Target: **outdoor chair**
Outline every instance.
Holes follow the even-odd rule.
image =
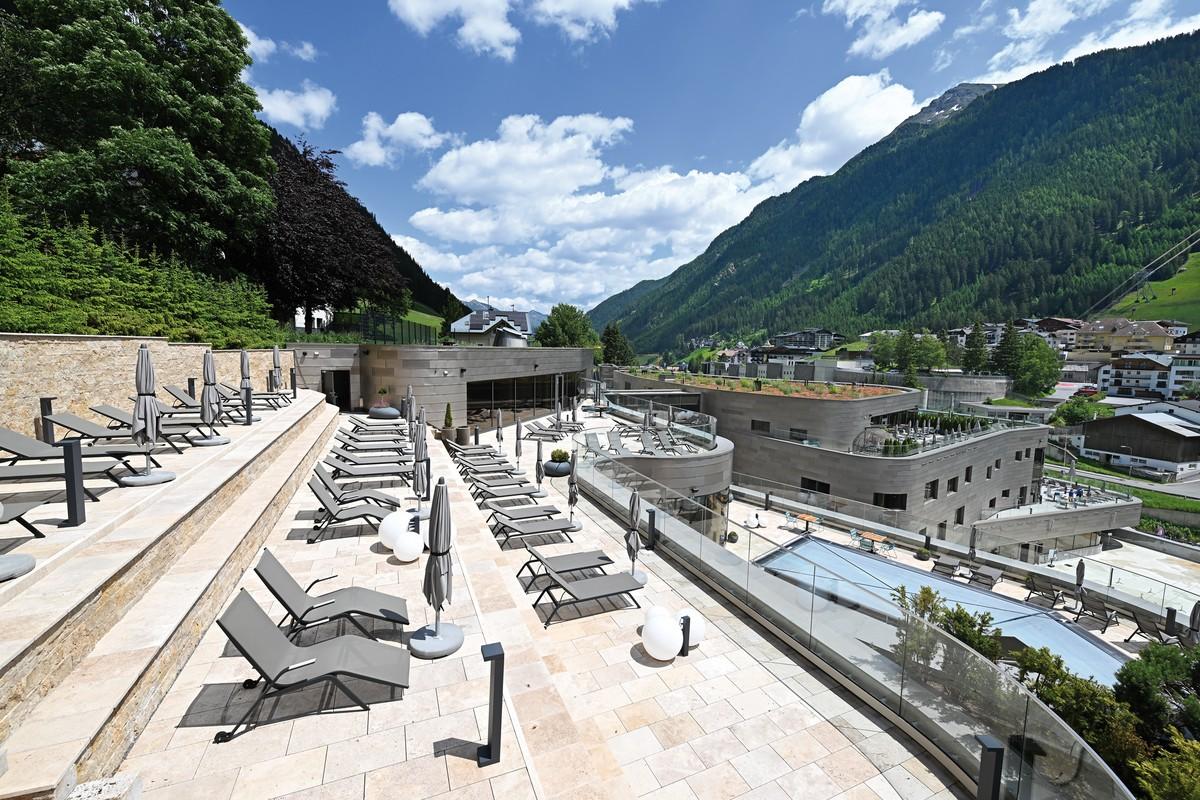
[[[357,415],[348,415],[347,420],[354,430],[377,431],[398,431],[402,432],[407,430],[407,421],[403,418],[392,420],[379,420]]]
[[[660,430],[656,430],[652,432],[660,446],[664,449],[677,454],[682,450],[686,450],[689,452],[696,452],[695,446],[687,442],[674,438],[668,431]]]
[[[160,425],[159,432],[160,438],[165,441],[173,438],[181,438],[190,443],[187,435],[195,433],[205,437],[208,433],[206,424],[196,417],[188,418],[177,418],[169,413]],[[131,411],[106,404],[97,404],[90,407],[92,411],[109,420],[109,429],[118,431],[127,436],[131,434],[133,419]]]
[[[43,480],[41,479],[65,481],[65,464],[45,461],[24,463],[13,466],[0,466],[0,482],[9,481],[25,482]],[[124,463],[115,459],[89,459],[82,462],[82,473],[84,478],[105,477],[120,485],[116,472],[129,469]],[[89,500],[98,501],[98,497],[85,484],[83,491]]]
[[[540,424],[535,420],[530,422],[525,426],[523,439],[530,440],[536,440],[551,441],[556,442],[562,437],[562,433],[551,428],[545,427]]]
[[[1065,604],[1065,599],[1062,592],[1046,579],[1031,572],[1027,577],[1026,587],[1029,591],[1024,601],[1028,602],[1032,597],[1037,596],[1049,600],[1053,609],[1060,602]]]
[[[1136,628],[1124,641],[1129,642],[1136,636],[1140,635],[1154,642],[1165,644],[1180,644],[1179,638],[1169,634],[1155,616],[1133,607],[1132,614]]]
[[[1119,620],[1117,612],[1108,607],[1101,596],[1093,594],[1085,588],[1080,589],[1080,603],[1075,618],[1075,622],[1079,621],[1082,616],[1086,615],[1094,618],[1104,623],[1101,631],[1102,635],[1110,625],[1118,624]]]
[[[29,521],[25,517],[29,512],[46,504],[46,500],[17,501],[5,500],[0,506],[0,524],[15,522],[24,528],[36,538],[44,538],[45,534],[40,531]]]
[[[251,403],[258,403],[260,408],[276,410],[282,407],[282,402],[275,392],[260,392],[251,390]],[[239,386],[235,386],[225,382],[216,384],[217,391],[225,398],[231,400],[240,400],[242,396],[242,390]]]
[[[658,445],[652,438],[648,431],[642,431],[639,438],[642,454],[648,454],[656,456],[666,456],[670,454]]]
[[[501,548],[505,547],[512,538],[520,539],[531,536],[540,536],[552,534],[561,534],[566,537],[568,541],[573,541],[570,534],[578,529],[571,520],[563,518],[552,518],[525,520],[519,520],[508,518],[497,519],[495,533],[501,537],[500,544]]]
[[[623,572],[611,575],[602,575],[571,580],[549,566],[544,560],[540,563],[543,569],[542,575],[548,578],[549,582],[533,602],[535,610],[543,598],[548,598],[552,605],[543,627],[547,628],[562,608],[588,602],[627,596],[633,603],[635,607],[641,608],[633,593],[643,588],[643,584],[639,583],[629,572]]]
[[[982,566],[977,568],[972,568],[968,580],[968,585],[988,590],[992,590],[997,582],[1002,578],[1002,573],[1000,569],[991,567]]]
[[[201,401],[180,387],[173,385],[165,385],[161,387],[177,402],[171,412],[180,409],[197,414],[201,411]],[[220,405],[220,415],[226,422],[217,421],[213,424],[222,425],[236,422],[232,411],[241,407],[240,403],[232,405],[224,397]]]
[[[0,428],[0,450],[10,454],[6,461],[10,466],[27,461],[56,461],[61,462],[64,457],[64,449],[60,446],[50,445],[28,436],[6,429]],[[82,459],[99,458],[114,459],[120,462],[132,473],[138,470],[126,460],[134,456],[149,456],[151,463],[155,466],[162,466],[149,454],[149,449],[131,442],[127,445],[104,445],[81,447]]]
[[[367,441],[354,439],[346,436],[340,432],[335,434],[335,440],[342,445],[342,449],[358,452],[394,452],[404,454],[411,454],[411,448],[405,443],[398,440]]]
[[[361,452],[348,450],[343,447],[333,446],[329,451],[329,455],[356,465],[382,465],[404,463],[411,464],[413,459],[410,455],[399,454],[394,452]]]
[[[287,569],[265,547],[254,571],[287,612],[290,619],[288,637],[294,639],[304,630],[336,619],[345,619],[373,639],[377,638],[359,622],[355,617],[367,617],[400,626],[409,624],[406,599],[362,587],[346,587],[316,596],[309,594],[315,585],[338,576],[330,575],[313,580],[306,588],[302,588]]]
[[[331,683],[363,709],[369,711],[369,707],[345,682],[342,678],[358,678],[402,689],[409,687],[409,652],[395,646],[353,635],[344,635],[302,647],[291,642],[243,588],[216,622],[241,655],[247,660],[264,682],[262,691],[247,711],[231,730],[217,732],[213,741],[218,744],[230,741],[254,716],[265,700],[321,683]],[[243,682],[245,689],[253,688],[258,679]]]
[[[68,412],[60,412],[45,416],[46,420],[59,427],[76,435],[62,437],[59,442],[76,439],[102,445],[132,445],[131,431],[107,428],[97,423]],[[160,438],[177,453],[183,452],[173,440],[178,437],[173,436]],[[182,438],[190,442],[185,433]]]
[[[323,463],[332,470],[334,479],[348,478],[363,479],[394,479],[399,480],[403,483],[408,483],[413,473],[413,467],[412,463],[402,464],[397,462],[364,464],[355,464],[328,456]]]
[[[345,505],[363,501],[373,502],[382,506],[398,509],[409,502],[377,489],[348,489],[338,484],[334,478],[332,472],[322,463],[314,464],[314,474],[337,501],[340,504]]]
[[[477,501],[485,502],[489,500],[511,498],[541,498],[546,496],[546,492],[531,484],[525,484],[513,486],[489,486],[476,484],[473,489],[473,493]]]
[[[320,532],[334,524],[359,520],[367,522],[373,529],[378,530],[379,524],[384,517],[393,512],[393,510],[373,503],[363,502],[352,505],[343,505],[328,491],[320,480],[314,477],[310,479],[308,485],[321,506],[321,514],[316,518],[312,527],[314,532],[307,537],[306,542],[310,545],[320,539]]]
[[[529,569],[530,587],[542,573],[538,572],[538,567],[551,570],[561,575],[567,573],[596,570],[603,573],[605,568],[615,562],[601,550],[595,550],[551,556],[543,556],[534,546],[527,549],[530,558],[517,570],[516,576],[519,580],[524,570]]]
[[[607,431],[607,437],[609,445],[609,449],[619,456],[626,456],[635,455],[621,443],[619,432],[612,430]]]
[[[943,555],[937,558],[934,563],[932,569],[932,573],[943,575],[950,578],[954,577],[959,566],[959,559]]]
[[[485,510],[490,512],[486,522],[489,526],[498,515],[513,520],[525,520],[556,516],[561,513],[557,507],[552,505],[533,505],[499,506],[490,501],[485,506]]]

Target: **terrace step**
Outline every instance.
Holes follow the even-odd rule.
[[[67,798],[77,783],[111,775],[144,727],[297,489],[303,485],[313,462],[323,454],[337,425],[337,410],[315,393],[305,392],[298,401],[261,423],[257,432],[236,442],[216,461],[169,484],[170,492],[103,536],[93,539],[44,580],[62,582],[70,573],[90,567],[105,572],[97,586],[62,600],[45,632],[5,665],[0,680],[0,700],[8,707],[20,703],[20,714],[8,713],[8,772],[0,776],[0,798]],[[101,558],[109,545],[126,557],[115,565]],[[123,545],[130,539],[141,545],[131,550]],[[20,595],[5,605],[21,603]]]

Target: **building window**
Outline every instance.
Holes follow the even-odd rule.
[[[958,490],[958,477],[952,477],[947,479],[947,486],[946,486],[948,494],[955,494]]]
[[[831,494],[829,483],[805,477],[801,477],[801,488],[810,491],[826,494]]]
[[[947,521],[943,521],[938,524],[937,529],[937,537],[939,540],[943,540],[946,538],[947,526]]]
[[[993,475],[993,467],[989,465],[986,469],[986,479],[988,480],[992,479]]]
[[[954,521],[956,525],[960,525],[964,524],[965,516],[965,506],[961,506],[956,509],[955,514]]]
[[[1004,498],[1009,498],[1011,494],[1011,493],[1010,489],[1006,489],[1002,490],[1001,495]]]
[[[1014,460],[1019,463],[1022,459],[1022,452],[1018,450],[1019,451],[1016,451],[1014,455]]]
[[[936,479],[926,483],[924,489],[924,498],[926,501],[938,499],[939,481]]]
[[[969,466],[965,468],[964,475],[964,483],[971,483],[973,475],[973,467]]]
[[[808,439],[807,429],[795,428],[789,428],[789,438],[794,441],[804,442]]]
[[[998,471],[1001,467],[1002,461],[1000,458],[996,458],[994,464],[994,468]]]
[[[751,419],[751,431],[765,433],[770,433],[770,425],[769,421],[757,420]]]
[[[994,497],[990,499],[988,504],[989,508],[994,508],[996,507],[996,503],[997,501],[995,497]]]
[[[1034,456],[1035,464],[1040,465],[1044,464],[1045,456],[1045,449],[1041,447],[1035,449]]]
[[[1025,458],[1029,458],[1031,454],[1031,449],[1027,447],[1028,448],[1025,448],[1024,454]]]
[[[906,510],[907,506],[907,494],[903,493],[885,493],[875,492],[873,503],[876,506],[888,509],[902,510]]]

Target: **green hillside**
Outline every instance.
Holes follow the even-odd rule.
[[[610,309],[639,351],[682,350],[682,341],[693,336],[824,326],[852,335],[869,329],[907,325],[938,329],[968,323],[978,316],[995,319],[1052,314],[1080,315],[1122,281],[1200,225],[1200,35],[1193,33],[1142,47],[1102,52],[1060,65],[982,95],[938,125],[906,124],[829,176],[814,178],[758,206],[743,222],[719,235],[703,254],[652,286],[614,296],[593,311],[593,320],[603,323]]]
[[[1106,312],[1104,316],[1119,316],[1128,318],[1153,320],[1168,319],[1187,322],[1191,331],[1200,328],[1200,253],[1193,253],[1186,264],[1174,275],[1164,280],[1148,282],[1143,288],[1127,295]]]

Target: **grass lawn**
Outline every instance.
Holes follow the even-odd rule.
[[[822,355],[828,357],[835,357],[840,350],[845,350],[849,352],[865,352],[869,350],[870,344],[865,341],[856,339],[842,345],[835,347],[823,352]]]
[[[988,401],[988,405],[1008,407],[1033,408],[1037,407],[1035,401],[1028,398],[1020,397],[1006,397],[1002,398],[996,398]]]
[[[1152,281],[1140,292],[1134,292],[1125,296],[1106,312],[1104,316],[1117,316],[1146,320],[1171,319],[1186,322],[1193,328],[1200,327],[1200,253],[1193,253],[1185,265],[1173,277],[1162,281]],[[1139,299],[1139,295],[1153,297],[1157,299]]]
[[[440,331],[443,319],[441,316],[435,313],[426,306],[414,302],[410,311],[405,315],[404,319],[419,324],[435,327]]]

